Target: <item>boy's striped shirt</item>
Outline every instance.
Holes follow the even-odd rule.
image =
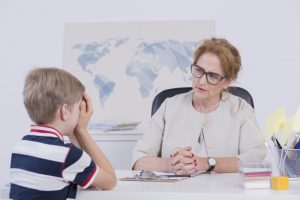
[[[45,126],[32,125],[31,128],[30,133],[23,138],[15,147],[12,154],[10,174],[11,176],[11,180],[10,199],[55,199],[75,199],[76,195],[77,185],[81,186],[84,189],[90,186],[98,172],[98,168],[88,155],[84,151],[69,143],[65,144],[62,134],[54,128]]]

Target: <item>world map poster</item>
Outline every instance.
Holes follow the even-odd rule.
[[[70,72],[78,78],[85,86],[87,92],[92,99],[94,109],[94,113],[91,122],[95,123],[114,122],[129,122],[133,121],[148,122],[151,116],[151,107],[154,97],[162,90],[170,88],[191,86],[191,79],[190,66],[193,61],[193,54],[195,49],[201,40],[215,36],[215,24],[213,20],[199,20],[197,21],[170,21],[120,22],[78,23],[66,23],[64,27],[64,69]]]

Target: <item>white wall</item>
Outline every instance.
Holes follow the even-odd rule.
[[[51,65],[61,67],[63,62],[63,27],[65,22],[133,21],[162,20],[215,19],[217,36],[225,37],[239,48],[242,56],[243,70],[238,82],[250,91],[254,97],[259,123],[263,126],[264,117],[278,106],[283,105],[287,107],[288,114],[292,114],[300,103],[299,81],[300,69],[300,1],[296,0],[250,0],[246,1],[234,0],[221,1],[211,0],[131,0],[84,0],[80,1],[70,0],[53,0],[49,1],[31,0],[0,0],[0,67],[1,71],[0,76],[1,97],[0,106],[1,139],[0,152],[0,187],[8,178],[8,171],[12,147],[28,129],[30,123],[22,103],[22,90],[24,78],[29,69],[35,66]]]

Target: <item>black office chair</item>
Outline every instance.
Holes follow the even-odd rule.
[[[182,88],[177,88],[167,89],[157,94],[153,101],[152,105],[151,116],[155,113],[166,98],[172,97],[176,95],[181,93],[185,93],[193,89],[190,87],[180,87]],[[238,96],[242,98],[247,102],[254,108],[254,103],[251,94],[246,90],[242,88],[238,87],[230,86],[228,89],[230,93],[236,96]]]

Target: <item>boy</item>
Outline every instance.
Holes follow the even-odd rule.
[[[87,130],[87,125],[93,111],[91,100],[85,92],[85,89],[79,80],[69,73],[63,70],[55,68],[39,68],[31,71],[26,78],[23,94],[25,107],[31,119],[36,124],[31,126],[31,130],[15,147],[12,154],[10,175],[11,173],[11,178],[10,199],[41,199],[46,200],[75,199],[77,186],[78,185],[84,189],[90,187],[95,187],[101,189],[112,189],[116,184],[116,178],[113,167],[92,139]],[[65,144],[63,136],[69,136],[71,143]]]

